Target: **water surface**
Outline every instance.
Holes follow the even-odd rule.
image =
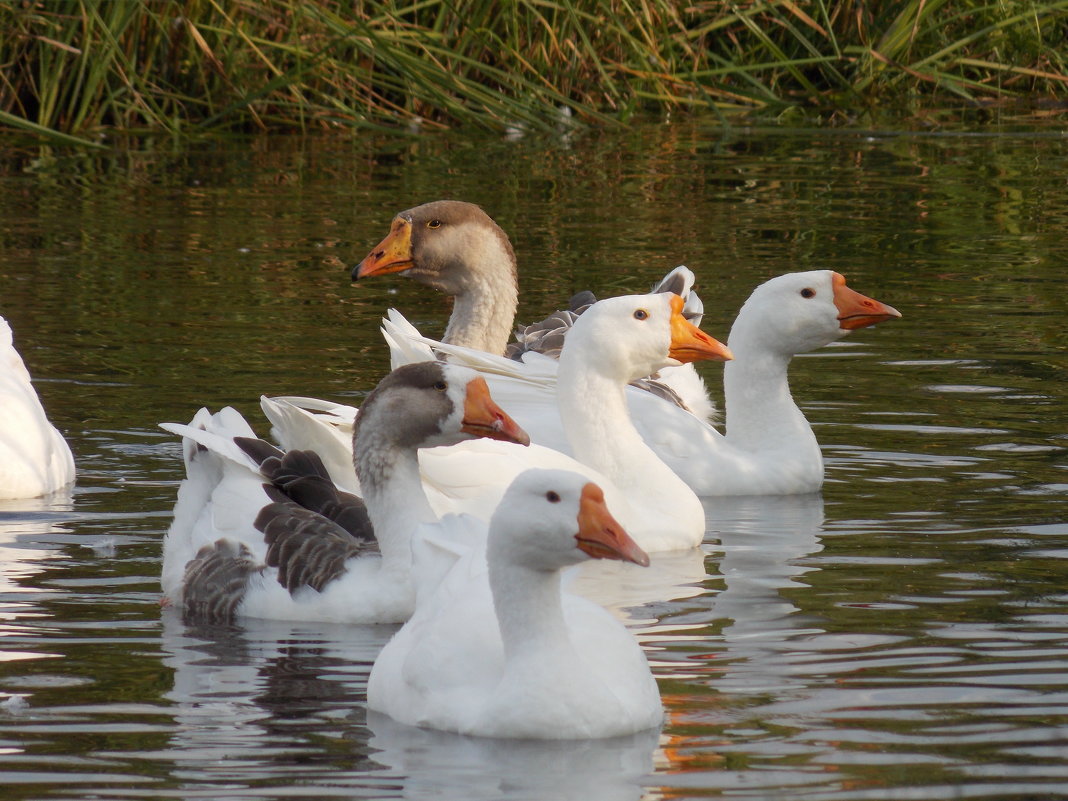
[[[1047,798],[1068,796],[1068,563],[1065,315],[1068,310],[1068,140],[1053,130],[987,135],[835,131],[724,131],[694,123],[538,140],[452,139],[321,141],[274,139],[215,143],[177,152],[162,143],[119,155],[86,157],[13,147],[0,152],[0,303],[52,418],[72,443],[80,473],[74,492],[57,499],[0,503],[0,781],[5,799],[326,798],[611,799],[703,798],[858,799]],[[642,291],[677,262],[698,271],[707,331],[725,338],[735,311],[758,282],[787,271],[830,267],[845,274],[854,288],[895,305],[905,316],[794,361],[791,383],[824,448],[828,483],[818,497],[708,500],[708,533],[702,553],[680,563],[674,590],[620,611],[650,657],[669,715],[663,732],[597,744],[500,743],[405,729],[364,711],[369,666],[392,628],[251,622],[233,627],[190,627],[159,605],[159,559],[182,468],[179,444],[155,423],[188,420],[199,406],[235,405],[265,434],[257,405],[259,394],[307,394],[357,403],[389,366],[376,321],[393,304],[430,333],[441,333],[449,310],[445,301],[400,278],[349,285],[348,268],[382,237],[394,212],[439,196],[478,201],[510,232],[521,264],[521,319],[531,320],[582,287],[604,294]],[[701,368],[718,395],[719,368]]]

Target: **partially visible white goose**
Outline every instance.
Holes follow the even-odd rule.
[[[51,494],[74,482],[75,466],[70,448],[60,433],[49,421],[31,382],[30,376],[20,356],[14,347],[10,325],[0,316],[0,499],[32,498]]]
[[[619,559],[646,566],[648,558],[609,513],[599,488],[579,475],[563,471],[531,470],[520,475],[506,492],[491,521],[486,559],[473,552],[461,561],[378,655],[368,682],[368,707],[406,724],[487,737],[570,739],[622,736],[661,725],[663,712],[658,690],[641,649],[626,629],[600,606],[562,591],[560,570],[590,558]]]
[[[395,215],[389,233],[352,271],[353,280],[397,273],[452,296],[454,304],[442,342],[515,358],[521,353],[533,350],[556,355],[579,310],[597,299],[588,291],[572,297],[571,308],[553,314],[538,323],[516,329],[517,342],[508,345],[518,302],[516,257],[507,235],[479,206],[461,201],[443,200],[426,203]],[[668,396],[703,419],[712,419],[716,413],[703,382],[691,365],[687,364],[668,368],[660,375],[640,382],[639,387]],[[651,291],[677,293],[686,301],[686,317],[699,326],[703,308],[699,297],[693,292],[694,274],[683,265],[669,272]]]
[[[284,458],[256,439],[245,421],[231,408],[213,416],[202,410],[190,426],[164,424],[163,428],[183,436],[188,478],[181,484],[174,520],[165,540],[162,583],[166,598],[192,616],[222,619],[238,616],[365,623],[400,622],[411,614],[416,598],[412,572],[412,538],[437,526],[461,529],[474,525],[481,538],[484,524],[468,520],[440,520],[430,507],[420,484],[417,450],[476,437],[492,437],[525,444],[525,435],[492,400],[483,379],[470,370],[433,361],[403,367],[386,376],[366,399],[355,434],[356,463],[373,532],[350,510],[354,500],[338,494],[319,463],[304,474],[269,484],[264,465],[272,459],[286,467]],[[313,483],[309,494],[317,498],[317,510],[309,510],[280,495],[277,486]],[[355,524],[338,526],[348,518]]]
[[[507,483],[526,467],[565,467],[597,471],[586,474],[603,485],[618,518],[642,548],[649,552],[692,548],[702,541],[705,529],[704,509],[696,495],[643,441],[628,413],[627,396],[646,393],[628,387],[628,382],[666,366],[703,359],[730,359],[730,351],[682,318],[683,299],[673,293],[614,297],[598,302],[576,320],[558,360],[531,353],[535,367],[478,351],[434,343],[444,352],[459,360],[471,359],[497,393],[503,409],[512,404],[536,430],[562,432],[565,448],[580,465],[570,467],[560,454],[559,435],[548,447],[520,450],[476,442],[452,452],[423,453],[421,460],[423,481],[449,499],[457,498],[469,509],[479,494],[484,497],[482,508],[495,504]],[[532,394],[537,396],[537,407],[524,403]],[[546,366],[549,372],[539,375],[536,368]],[[442,503],[437,495],[431,494],[431,503]]]

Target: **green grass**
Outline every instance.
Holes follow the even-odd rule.
[[[740,0],[736,2],[651,0],[193,0],[0,0],[0,124],[61,142],[93,144],[104,130],[192,135],[204,132],[478,127],[548,129],[558,125],[563,106],[581,123],[616,124],[639,112],[710,111],[723,115],[773,113],[796,108],[824,119],[935,104],[1062,103],[1068,95],[1068,2],[915,0],[895,3],[813,0]]]

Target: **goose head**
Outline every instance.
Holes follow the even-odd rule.
[[[733,358],[729,349],[685,319],[683,298],[671,293],[655,293],[647,295],[620,296],[599,301],[577,318],[566,340],[561,357],[561,363],[574,359],[577,353],[595,354],[586,361],[628,382],[654,373],[662,368],[700,360],[728,360]]]
[[[516,281],[516,261],[510,241],[502,229],[477,205],[461,201],[439,200],[420,205],[397,214],[393,219],[389,233],[352,271],[352,280],[395,273],[413,279],[451,296],[459,296],[505,282],[515,291]]]
[[[730,345],[736,349],[743,341],[757,340],[765,348],[787,355],[814,350],[842,337],[851,331],[901,317],[900,313],[893,307],[863,295],[848,287],[842,274],[829,270],[785,274],[771,279],[755,289],[740,311],[731,332]]]
[[[432,361],[405,365],[389,373],[366,398],[356,421],[354,433],[354,452],[358,477],[363,482],[382,472],[383,466],[397,451],[413,452],[419,448],[454,444],[461,441],[482,437],[528,445],[529,438],[524,430],[493,401],[484,378],[469,368]]]
[[[530,469],[519,475],[508,488],[491,520],[488,557],[492,561],[504,561],[538,571],[550,572],[590,559],[612,559],[648,566],[650,558],[629,536],[608,510],[602,490],[584,476],[565,470]]]

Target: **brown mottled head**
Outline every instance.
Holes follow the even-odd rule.
[[[483,264],[509,263],[514,277],[515,256],[507,235],[478,205],[462,201],[440,200],[427,203],[401,212],[394,217],[389,234],[352,270],[352,280],[394,273],[404,275],[452,296],[462,294],[481,280],[479,273]]]

